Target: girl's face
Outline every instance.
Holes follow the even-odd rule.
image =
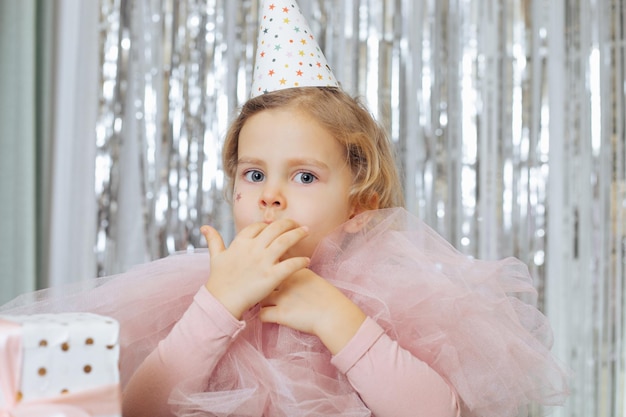
[[[253,222],[270,222],[280,219],[289,218],[309,228],[309,235],[284,256],[311,256],[319,241],[340,225],[357,213],[348,200],[352,177],[350,167],[346,164],[345,151],[333,137],[313,119],[304,113],[293,109],[268,109],[257,113],[246,121],[239,135],[238,150],[238,160],[233,196],[235,228],[238,232]]]

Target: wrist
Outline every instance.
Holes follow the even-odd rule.
[[[350,300],[346,298],[346,303],[336,310],[329,310],[324,319],[319,322],[316,331],[317,336],[327,348],[333,356],[341,351],[356,334],[367,317],[365,313],[355,304]]]
[[[237,297],[228,297],[228,291],[222,291],[218,288],[211,285],[211,281],[208,281],[205,285],[205,287],[217,301],[223,305],[230,314],[232,314],[235,319],[240,320],[247,309],[242,306]]]

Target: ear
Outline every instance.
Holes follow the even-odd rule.
[[[374,214],[371,210],[362,210],[360,213],[354,216],[344,225],[343,230],[347,233],[356,233],[360,231],[368,224],[370,219],[372,218]]]
[[[368,202],[366,206],[356,203],[352,211],[349,221],[345,224],[344,229],[347,233],[357,233],[368,223],[372,216],[371,210],[376,210],[378,207],[378,195],[373,195]]]

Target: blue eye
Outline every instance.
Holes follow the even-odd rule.
[[[301,172],[297,174],[296,173],[295,180],[296,182],[304,184],[310,184],[316,181],[317,177],[313,174],[309,172]]]
[[[261,171],[255,170],[250,170],[246,172],[245,171],[244,176],[247,181],[254,182],[259,182],[263,181],[265,176],[264,175]]]

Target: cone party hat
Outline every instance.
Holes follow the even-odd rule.
[[[297,87],[340,87],[308,25],[297,4],[294,0],[264,0],[261,12],[261,20],[253,73],[253,78],[250,96],[252,98],[268,92]]]

